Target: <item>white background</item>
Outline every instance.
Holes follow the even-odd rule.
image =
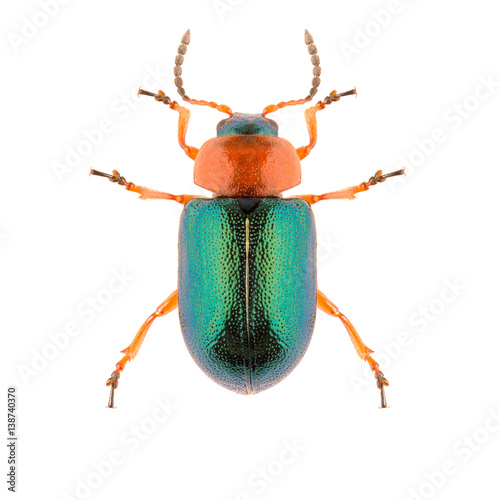
[[[0,92],[2,123],[0,222],[2,381],[18,386],[18,499],[159,498],[223,500],[264,499],[438,499],[499,498],[498,463],[500,457],[498,368],[498,154],[500,86],[498,13],[491,1],[386,0],[347,2],[234,0],[165,2],[72,1],[64,5],[47,2],[51,17],[44,16],[40,1],[10,2],[2,7],[2,75]],[[234,111],[259,112],[265,105],[307,95],[313,69],[303,42],[304,27],[315,37],[323,71],[318,98],[357,86],[359,98],[348,97],[318,113],[319,141],[303,164],[303,183],[290,193],[320,193],[363,182],[380,168],[387,172],[406,166],[408,175],[358,195],[358,200],[322,202],[314,207],[319,235],[319,286],[351,320],[382,364],[389,381],[389,410],[378,410],[379,395],[340,322],[319,312],[314,337],[302,364],[283,383],[257,396],[243,397],[218,387],[199,370],[185,349],[176,312],[155,322],[136,360],[127,366],[119,385],[116,410],[105,409],[108,393],[104,383],[143,320],[176,288],[178,203],[144,200],[102,179],[87,176],[90,167],[109,172],[116,169],[134,183],[174,193],[203,193],[192,182],[192,162],[176,144],[177,114],[148,98],[134,98],[138,85],[176,97],[172,69],[179,40],[188,27],[193,35],[182,73],[189,96],[229,104]],[[198,147],[215,133],[215,124],[226,116],[208,108],[193,107],[187,143]],[[308,142],[302,106],[277,116],[281,134],[297,147]],[[61,174],[60,166],[67,163],[68,148],[87,154]],[[124,273],[126,284],[112,294],[106,290],[115,273]],[[95,314],[88,313],[91,297],[107,302]],[[167,419],[158,399],[177,405]],[[73,324],[79,329],[71,338],[62,332]],[[111,131],[91,134],[103,121]],[[98,144],[86,143],[89,133]]]

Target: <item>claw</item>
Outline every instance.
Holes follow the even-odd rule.
[[[380,408],[386,408],[388,407],[386,397],[384,385],[381,385],[380,389],[381,391],[381,404]]]
[[[115,371],[107,381],[105,386],[110,386],[110,393],[107,408],[115,408],[114,403],[114,392],[115,390],[118,386],[118,380],[121,374],[117,371]]]
[[[381,393],[381,407],[379,408],[386,408],[388,407],[387,402],[385,391],[385,386],[388,386],[389,384],[388,380],[384,377],[383,373],[379,371],[375,375],[375,376],[377,383],[377,387],[380,389]]]
[[[370,178],[367,184],[371,186],[385,181],[388,178],[401,175],[407,175],[405,174],[405,170],[403,167],[403,169],[385,174],[382,173],[382,170],[378,170],[375,174],[375,175]]]
[[[158,93],[154,93],[149,91],[143,90],[143,89],[139,87],[138,94],[138,96],[143,95],[154,97],[155,100],[159,102],[164,102],[162,103],[169,105],[171,108],[174,104],[178,104],[176,102],[171,100],[162,90],[159,90]]]
[[[330,94],[330,95],[334,101],[336,101],[340,100],[340,98],[344,96],[353,95],[357,96],[357,91],[355,86],[354,88],[348,91],[340,93],[339,94],[335,93],[334,95]]]
[[[113,174],[109,174],[95,170],[91,169],[89,175],[92,175],[99,176],[107,178],[110,182],[115,182],[119,184],[120,185],[125,185],[127,182],[125,178],[116,170],[113,170]]]

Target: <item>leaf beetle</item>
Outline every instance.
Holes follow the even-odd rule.
[[[306,29],[304,38],[313,66],[312,88],[305,98],[266,106],[261,114],[233,113],[228,106],[188,97],[183,87],[182,66],[190,39],[189,29],[182,38],[175,61],[175,84],[182,99],[190,104],[208,106],[229,116],[217,124],[217,137],[209,139],[198,149],[185,142],[190,112],[160,91],[155,93],[139,89],[139,94],[150,96],[179,113],[178,142],[185,152],[194,162],[194,183],[213,193],[211,198],[192,195],[174,195],[129,183],[116,169],[111,175],[91,169],[90,174],[107,178],[146,199],[173,200],[183,205],[179,233],[178,289],[171,294],[142,325],[106,384],[110,389],[108,407],[114,407],[114,398],[119,378],[127,363],[135,358],[153,321],[178,308],[183,336],[188,350],[199,367],[219,385],[241,394],[257,393],[278,384],[295,368],[305,354],[312,335],[317,308],[341,320],[361,360],[368,362],[381,392],[381,407],[387,407],[385,391],[388,382],[352,324],[317,287],[316,266],[316,230],[311,205],[323,200],[349,199],[390,177],[405,174],[403,169],[385,175],[379,170],[368,181],[355,186],[319,195],[282,196],[283,192],[301,183],[301,162],[315,146],[317,138],[316,113],[345,96],[356,95],[356,88],[340,94],[333,90],[327,97],[304,111],[310,144],[295,149],[286,139],[278,137],[278,124],[266,116],[284,107],[305,104],[317,93],[321,75],[320,61],[313,38]]]

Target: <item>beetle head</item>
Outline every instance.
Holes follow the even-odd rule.
[[[235,112],[232,116],[219,122],[217,126],[217,136],[221,136],[234,134],[257,135],[267,135],[278,136],[278,124],[273,120],[267,118],[260,114],[252,114]]]

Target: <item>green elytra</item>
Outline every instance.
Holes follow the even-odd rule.
[[[256,393],[273,386],[285,378],[301,360],[309,344],[313,330],[317,303],[316,262],[316,235],[313,215],[308,203],[300,199],[275,198],[233,198],[193,199],[187,203],[182,213],[179,234],[179,259],[178,304],[182,331],[187,346],[192,356],[201,369],[216,382],[229,389],[242,394]]]

